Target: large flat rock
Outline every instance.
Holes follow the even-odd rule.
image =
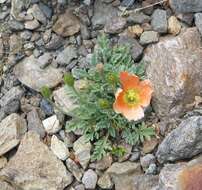
[[[18,115],[14,113],[8,116],[0,122],[0,156],[1,156],[10,150],[18,145],[23,134],[26,132],[27,128],[25,120],[23,119]]]
[[[47,86],[51,88],[57,86],[62,80],[63,75],[62,75],[61,71],[51,66],[44,68],[46,69],[41,69],[40,66],[40,62],[33,56],[31,56],[24,59],[19,63],[15,66],[14,71],[15,74],[18,79],[25,85],[37,91],[40,91],[42,87],[46,85]]]
[[[25,190],[62,190],[72,182],[72,176],[66,169],[63,163],[58,159],[56,157],[43,142],[40,141],[40,137],[34,132],[28,132],[24,137],[20,145],[16,154],[11,159],[6,166],[0,173],[0,175],[4,175],[11,179],[16,184],[17,184]]]
[[[158,43],[152,45],[146,49],[144,60],[148,62],[147,75],[153,84],[154,90],[153,106],[157,114],[161,116],[175,116],[179,114],[183,114],[183,111],[186,111],[186,105],[193,102],[195,98],[195,96],[199,95],[202,90],[202,66],[201,62],[202,58],[201,39],[200,34],[196,28],[188,28],[186,31],[182,32],[179,36],[175,37],[171,36],[162,38]]]

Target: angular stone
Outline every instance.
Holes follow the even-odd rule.
[[[36,29],[40,26],[39,22],[35,19],[36,20],[26,21],[25,24],[25,29],[31,30],[35,30]]]
[[[73,46],[67,46],[63,51],[59,53],[56,59],[56,62],[60,65],[65,66],[69,64],[70,64],[73,59],[77,58],[77,52],[75,47]]]
[[[159,146],[156,155],[158,159],[159,162],[164,163],[169,161],[173,161],[186,159],[191,158],[196,155],[200,153],[202,153],[202,141],[201,137],[202,131],[202,117],[200,116],[194,116],[185,120],[175,129],[168,134]]]
[[[66,37],[71,36],[79,32],[80,30],[80,22],[78,18],[69,10],[66,10],[66,12],[64,14],[60,15],[58,19],[54,25],[53,26],[53,31],[57,33],[59,35],[63,37]]]
[[[46,69],[41,69],[37,59],[32,55],[33,56],[28,57],[24,59],[14,67],[14,72],[16,76],[22,83],[31,88],[37,91],[40,91],[43,86],[47,86],[51,88],[57,86],[62,80],[62,73],[57,69],[50,66],[45,68]]]
[[[119,163],[117,162],[113,163],[111,167],[106,171],[112,179],[112,180],[115,184],[115,189],[118,190],[132,190],[133,188],[133,178],[137,175],[141,174],[141,167],[139,163],[135,163],[127,161],[128,162]]]
[[[107,21],[111,20],[113,18],[118,16],[118,10],[110,4],[106,4],[99,0],[95,0],[94,5],[94,14],[91,20],[92,22],[93,28],[95,29],[99,29],[103,28]]]
[[[142,57],[143,51],[143,47],[139,44],[137,40],[131,37],[125,36],[121,36],[118,41],[118,44],[121,45],[129,46],[130,48],[131,55],[134,60],[135,61],[139,61]]]
[[[196,28],[189,28],[176,37],[168,37],[162,38],[160,42],[151,46],[147,48],[145,52],[145,56],[144,60],[148,62],[149,64],[147,68],[147,76],[151,81],[153,85],[154,90],[153,99],[153,107],[155,111],[158,115],[165,116],[176,116],[183,113],[187,109],[186,105],[194,101],[195,96],[199,95],[202,89],[202,83],[200,82],[202,79],[202,73],[200,72],[202,69],[201,59],[202,59],[201,38],[199,33]]]
[[[77,107],[76,100],[72,99],[73,98],[69,95],[68,94],[68,89],[64,88],[66,87],[62,87],[57,90],[53,92],[54,99],[57,105],[61,107],[61,109],[65,111],[67,114],[71,114],[71,111],[75,108]]]
[[[96,173],[91,169],[88,169],[84,174],[82,179],[82,183],[83,183],[86,189],[95,189],[97,181],[98,178]]]
[[[100,170],[104,170],[110,167],[113,161],[112,156],[110,155],[106,155],[106,156],[101,159],[102,160],[97,161],[96,165],[96,169]]]
[[[147,15],[143,14],[145,13],[139,12],[135,12],[131,13],[127,19],[127,21],[131,24],[141,24],[150,22],[151,18]]]
[[[63,161],[67,159],[69,155],[70,154],[68,149],[65,145],[64,142],[63,142],[56,137],[58,136],[53,135],[51,139],[51,145],[50,147],[54,154],[61,160],[63,160]]]
[[[135,176],[133,180],[133,183],[134,185],[132,190],[157,190],[158,183],[159,177],[155,175],[138,175],[140,176]]]
[[[69,171],[73,174],[76,179],[76,180],[80,182],[84,172],[83,169],[80,168],[72,159],[68,158],[66,161],[66,165]]]
[[[159,33],[166,33],[167,31],[168,24],[167,21],[167,15],[165,10],[157,9],[156,9],[152,15],[151,25],[152,25],[153,30],[158,32]]]
[[[24,94],[24,90],[18,86],[16,87],[12,87],[0,100],[0,107],[4,107],[5,106],[11,102],[15,100],[20,100]]]
[[[200,0],[185,0],[187,1],[181,0],[170,0],[169,2],[171,7],[175,12],[180,13],[180,12],[183,13],[201,12],[202,10],[202,1]]]
[[[140,37],[140,44],[145,45],[146,45],[157,42],[159,41],[159,37],[157,32],[153,31],[145,31],[145,33],[144,31]]]
[[[158,144],[158,139],[157,138],[153,138],[149,140],[145,140],[143,143],[143,149],[142,149],[144,153],[147,153],[145,154],[152,152]]]
[[[0,156],[0,170],[6,166],[7,162],[7,158],[2,156],[1,158]]]
[[[111,180],[110,176],[108,174],[104,173],[99,179],[98,182],[98,186],[102,188],[103,189],[112,189],[113,185],[114,185],[112,181]]]
[[[56,115],[54,115],[52,116],[47,118],[42,122],[45,129],[48,134],[53,134],[58,132],[62,127],[60,124],[58,119]]]
[[[181,25],[177,18],[175,16],[171,16],[168,20],[168,32],[171,34],[176,35],[180,33],[181,29]]]
[[[197,13],[193,16],[195,16],[195,24],[201,35],[202,37],[202,13]]]
[[[0,126],[0,156],[4,154],[10,150],[18,145],[23,134],[26,132],[27,128],[25,120],[20,117],[20,116],[16,114],[12,114],[8,116],[3,120],[1,121]]]
[[[34,18],[40,22],[40,23],[45,24],[46,24],[47,20],[46,22],[46,17],[40,8],[38,4],[34,4],[27,12],[28,14],[32,14]]]
[[[75,152],[75,155],[77,159],[81,165],[84,169],[86,168],[90,160],[90,154],[92,146],[90,142],[86,141],[86,140],[84,136],[82,136],[74,143],[73,148]]]
[[[19,147],[17,152],[9,161],[5,168],[1,170],[0,175],[4,175],[11,179],[15,183],[20,185],[23,189],[32,190],[30,189],[51,190],[56,190],[63,189],[71,183],[73,179],[72,176],[66,169],[62,162],[58,159],[56,157],[43,142],[40,141],[39,135],[33,132],[28,132],[24,137]]]
[[[24,17],[19,14],[24,10],[28,8],[31,2],[31,0],[12,0],[11,3],[11,14],[16,20],[20,21],[24,20]]]
[[[38,113],[36,109],[34,109],[27,114],[28,128],[29,131],[34,131],[39,134],[42,139],[45,135],[45,130],[42,124],[42,122],[39,117]]]
[[[107,21],[107,22],[104,29],[105,33],[113,34],[117,34],[123,31],[126,26],[126,24],[127,24],[125,19],[121,17],[115,17],[111,19]]]

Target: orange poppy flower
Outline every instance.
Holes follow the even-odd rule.
[[[151,84],[150,80],[146,80],[140,81],[139,77],[135,75],[131,74],[127,72],[121,72],[120,75],[120,80],[122,87],[122,89],[118,89],[116,93],[116,99],[113,105],[113,108],[116,113],[120,113],[130,121],[134,120],[135,121],[136,121],[144,117],[144,110],[143,108],[147,107],[150,103],[153,90]]]

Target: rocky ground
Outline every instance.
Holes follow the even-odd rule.
[[[172,0],[134,12],[134,10],[159,2],[156,0],[90,0],[78,1],[68,0],[0,0],[0,190],[74,190],[95,189],[138,190],[201,190],[202,184],[202,133],[202,100],[200,96],[202,92],[202,51],[201,47],[202,21],[202,0]],[[68,112],[76,105],[65,93],[62,82],[63,73],[70,71],[75,75],[76,68],[86,68],[91,57],[98,36],[103,32],[107,34],[113,44],[131,45],[131,53],[136,65],[142,60],[148,63],[146,72],[154,87],[154,94],[152,104],[155,113],[152,123],[157,130],[158,136],[146,142],[140,147],[132,147],[126,144],[127,154],[119,160],[115,160],[110,156],[106,156],[103,160],[96,162],[90,162],[91,144],[85,142],[84,137],[77,134],[65,132],[65,122],[68,118],[53,108],[39,93],[42,86],[46,85],[53,89],[54,101]],[[73,159],[75,154],[78,160]],[[124,7],[129,8],[124,12]]]

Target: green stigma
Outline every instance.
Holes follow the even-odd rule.
[[[138,102],[139,104],[140,99],[138,91],[134,89],[130,89],[126,91],[124,97],[125,102],[130,105],[133,106],[137,104]]]

